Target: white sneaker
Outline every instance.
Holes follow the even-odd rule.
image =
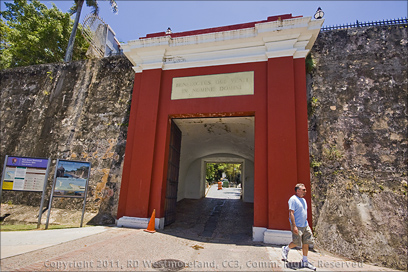
[[[316,267],[315,267],[308,261],[305,262],[301,261],[301,267],[304,268],[308,268],[312,270],[316,271]]]
[[[285,248],[285,246],[283,246],[282,249],[282,259],[283,261],[287,261],[288,257],[289,248],[287,251]]]

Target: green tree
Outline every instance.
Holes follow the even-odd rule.
[[[206,172],[206,177],[207,181],[219,181],[222,177],[222,173],[224,172],[224,168],[223,164],[213,163],[207,163]]]
[[[241,173],[241,164],[225,164],[224,173],[225,171],[226,176],[230,182],[235,182],[239,183],[240,182],[239,178]]]
[[[9,26],[2,20],[0,18],[0,40],[1,38],[0,47],[0,69],[2,69],[6,68],[10,66],[9,63],[11,62],[12,56],[10,50],[6,50],[8,47],[5,41],[7,40],[10,35],[11,30]]]
[[[73,24],[69,13],[63,13],[53,4],[50,10],[43,4],[36,0],[34,0],[29,3],[25,0],[15,0],[14,3],[5,3],[6,7],[5,11],[0,12],[2,19],[0,25],[1,42],[0,49],[0,69],[39,64],[58,62],[63,62],[65,51]],[[86,58],[85,54],[89,45],[79,33],[77,36],[77,43],[74,49],[76,53],[76,59],[82,59]]]
[[[229,181],[234,182],[240,183],[240,179],[242,167],[242,164],[220,163],[207,163],[206,170],[206,177],[207,181],[219,181],[222,177],[224,172]]]
[[[212,163],[207,163],[206,170],[206,180],[209,182],[213,182],[215,179],[215,170],[214,165],[216,164]]]
[[[79,24],[80,14],[81,16],[82,7],[84,3],[85,2],[87,6],[92,8],[92,12],[94,15],[98,15],[99,9],[97,0],[75,0],[74,3],[73,7],[71,7],[70,11],[71,15],[76,14],[74,22],[74,24],[69,40],[64,60],[66,62],[72,61],[71,60],[74,52],[73,52],[76,36],[77,29]],[[113,12],[117,13],[118,10],[117,5],[115,0],[109,0],[112,8]]]

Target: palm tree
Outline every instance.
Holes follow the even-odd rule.
[[[98,15],[99,9],[98,5],[97,0],[74,0],[75,4],[71,7],[70,11],[71,15],[76,13],[76,15],[73,27],[68,44],[65,56],[64,61],[67,62],[71,61],[73,53],[75,38],[81,12],[84,1],[88,7],[92,7],[92,12],[94,15]],[[118,9],[117,5],[115,0],[109,0],[112,8],[113,12],[117,13]]]

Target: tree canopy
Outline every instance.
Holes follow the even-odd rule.
[[[210,182],[217,181],[218,181],[223,177],[223,173],[224,173],[227,179],[231,182],[239,183],[241,182],[240,178],[241,174],[242,164],[226,163],[207,163],[206,168],[206,180]]]
[[[36,0],[34,0],[29,3],[25,0],[14,0],[14,3],[6,3],[6,10],[0,12],[2,19],[0,22],[0,69],[39,64],[58,62],[63,62],[65,53],[74,22],[70,19],[70,13],[64,13],[57,8],[54,3],[50,9],[43,4]],[[76,41],[74,49],[74,60],[82,59],[86,58],[85,54],[89,45],[83,36],[78,32],[76,36]]]

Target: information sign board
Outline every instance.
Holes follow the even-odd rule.
[[[71,161],[63,160],[58,160],[56,171],[56,177],[54,191],[54,197],[79,197],[83,198],[85,194],[85,190],[88,182],[89,173],[90,169],[90,162]]]
[[[45,228],[47,230],[51,211],[53,197],[64,197],[79,198],[83,198],[83,205],[81,221],[80,227],[82,227],[84,214],[85,210],[87,191],[91,167],[91,163],[89,162],[80,161],[62,160],[58,159],[57,161],[53,184],[48,208],[48,212],[46,224]]]
[[[23,157],[7,156],[5,164],[2,185],[3,190],[29,191],[42,192],[46,181],[46,176],[49,160],[41,158],[33,158]]]
[[[3,190],[8,191],[42,192],[41,202],[39,211],[37,228],[40,227],[42,215],[42,211],[47,183],[50,163],[50,159],[13,156],[6,155],[3,167],[0,190],[0,201]]]

